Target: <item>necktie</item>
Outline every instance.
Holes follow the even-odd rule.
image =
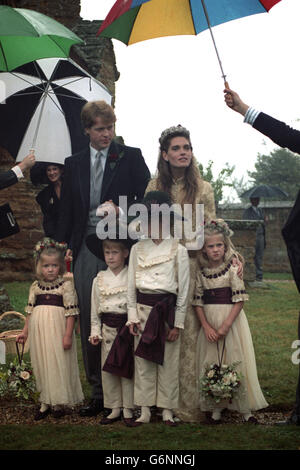
[[[96,153],[95,162],[93,166],[93,176],[94,188],[98,188],[101,181],[101,178],[103,171],[101,159],[102,153],[101,151]]]

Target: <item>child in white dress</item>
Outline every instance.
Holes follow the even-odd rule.
[[[187,306],[189,286],[189,260],[186,248],[171,236],[163,240],[161,233],[162,220],[160,218],[159,229],[159,234],[152,239],[153,234],[134,245],[131,251],[128,272],[128,325],[131,333],[135,338],[135,366],[134,403],[141,408],[141,415],[136,421],[140,423],[150,423],[151,413],[150,407],[155,406],[163,410],[162,414],[163,422],[170,426],[176,425],[173,416],[173,410],[178,407],[179,391],[179,372],[180,332],[184,327],[185,314]],[[152,223],[150,214],[152,205],[171,204],[167,195],[158,191],[148,192],[142,203],[146,206]]]
[[[25,309],[27,315],[25,324],[22,332],[17,338],[18,343],[25,343],[29,335],[30,354],[33,371],[35,376],[41,404],[40,410],[35,414],[35,420],[42,420],[52,411],[53,417],[58,418],[64,416],[65,412],[64,406],[73,406],[83,401],[83,395],[79,375],[75,334],[74,329],[75,319],[79,314],[77,297],[72,278],[64,280],[65,266],[64,255],[66,249],[65,245],[56,242],[48,238],[45,238],[35,246],[36,266],[36,273],[38,280],[34,281],[30,288],[28,303]]]
[[[233,266],[230,261],[234,249],[230,239],[232,232],[222,218],[205,224],[204,231],[205,239],[203,248],[200,250],[194,300],[193,304],[202,326],[199,333],[197,347],[197,377],[199,382],[205,371],[205,365],[218,364],[224,346],[223,364],[241,363],[237,366],[238,372],[242,374],[241,386],[237,394],[231,401],[223,399],[217,404],[203,395],[199,384],[200,401],[201,411],[212,411],[212,422],[220,422],[222,409],[226,408],[239,411],[243,416],[246,422],[258,422],[251,412],[268,406],[260,387],[257,375],[255,356],[251,334],[243,307],[244,301],[248,299],[243,282],[237,275],[237,267]]]
[[[104,407],[111,409],[111,414],[101,419],[100,424],[104,425],[111,424],[121,419],[121,412],[123,408],[123,422],[131,428],[140,425],[133,420],[133,374],[134,370],[133,357],[133,339],[126,326],[127,318],[127,283],[128,267],[126,263],[132,241],[128,239],[108,239],[100,240],[96,234],[87,237],[86,242],[89,249],[96,256],[104,260],[107,265],[107,269],[99,272],[93,281],[91,297],[91,330],[89,341],[96,346],[101,340],[101,371],[104,402]]]

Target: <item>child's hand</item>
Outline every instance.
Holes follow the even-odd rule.
[[[16,342],[20,344],[25,344],[26,340],[27,340],[28,334],[26,334],[23,330],[16,338]]]
[[[176,341],[178,339],[179,335],[179,329],[176,327],[172,328],[174,329],[169,329],[168,333],[167,331],[167,336],[166,340],[172,342]]]
[[[232,326],[224,322],[217,331],[218,335],[221,337],[225,337],[228,333],[231,327]]]
[[[95,337],[91,337],[89,340],[91,344],[96,346],[97,345],[100,343],[100,338],[97,336],[93,336]]]
[[[139,332],[143,331],[142,330],[142,328],[140,324],[141,323],[133,323],[135,324],[130,324],[129,326],[129,330],[131,334],[135,336],[139,336]]]
[[[68,350],[71,349],[72,345],[72,336],[68,335],[64,335],[63,340],[63,346],[64,350]]]
[[[207,324],[204,328],[204,332],[207,340],[210,342],[217,342],[219,338],[219,334],[217,332],[211,325]]]

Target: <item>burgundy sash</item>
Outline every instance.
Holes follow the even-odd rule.
[[[62,295],[52,294],[40,294],[36,296],[35,306],[42,305],[49,305],[61,307],[64,307]]]
[[[222,288],[208,289],[204,290],[203,299],[204,304],[232,304],[232,289],[229,287],[226,287]]]
[[[105,362],[103,366],[102,370],[111,374],[130,379],[133,377],[134,367],[133,353],[134,345],[134,339],[126,325],[127,319],[127,314],[105,313],[101,315],[101,322],[112,328],[116,328],[118,332]]]
[[[158,364],[162,365],[164,360],[165,343],[166,339],[166,331],[165,322],[172,330],[174,327],[176,302],[177,298],[175,294],[165,293],[167,294],[145,294],[138,291],[137,296],[137,303],[154,307],[151,310],[143,332],[134,355]]]

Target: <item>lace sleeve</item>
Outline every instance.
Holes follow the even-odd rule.
[[[232,302],[236,303],[237,302],[245,301],[249,300],[249,296],[246,293],[245,286],[243,280],[241,280],[237,274],[238,268],[238,266],[232,266],[231,264],[230,271],[230,280],[232,292]]]
[[[73,280],[74,279],[65,281],[63,287],[63,301],[65,309],[65,315],[68,316],[75,315],[79,315],[79,308],[77,296]]]
[[[202,307],[204,305],[203,302],[203,295],[204,291],[203,287],[201,271],[200,272],[199,266],[197,272],[196,276],[195,287],[194,296],[192,304],[194,306],[198,306]]]
[[[37,281],[34,281],[34,282],[31,286],[29,291],[28,302],[24,310],[29,316],[32,312],[35,304],[36,297],[35,288],[37,284]]]

